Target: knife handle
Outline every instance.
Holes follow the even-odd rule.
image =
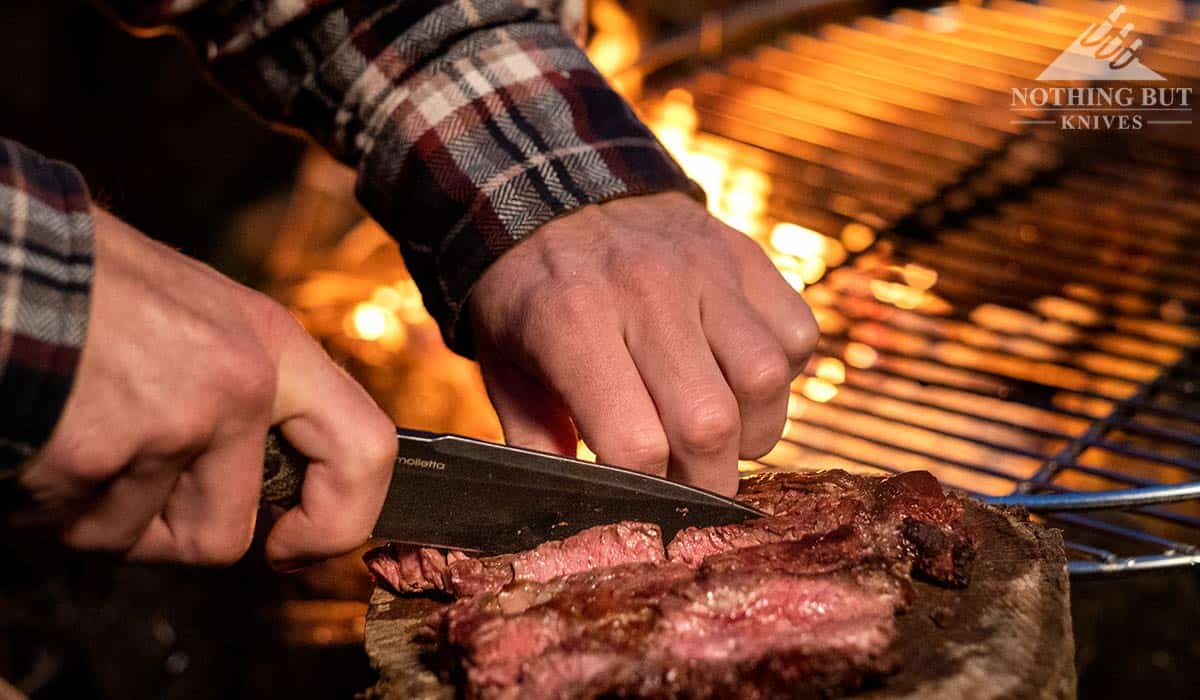
[[[262,488],[260,498],[260,505],[273,505],[288,509],[297,505],[300,501],[301,489],[308,463],[308,458],[288,442],[278,428],[272,427],[266,437]]]

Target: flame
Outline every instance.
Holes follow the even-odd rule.
[[[841,240],[847,250],[854,252],[860,252],[868,248],[875,240],[875,235],[872,229],[864,224],[856,222],[853,222],[846,225],[841,232]]]
[[[1045,296],[1038,299],[1032,304],[1033,308],[1047,318],[1074,324],[1080,326],[1091,326],[1099,324],[1102,320],[1101,314],[1088,304],[1075,300],[1051,296]]]
[[[708,135],[697,135],[699,120],[692,95],[685,90],[677,88],[667,93],[647,120],[652,130],[685,171],[705,191],[710,212],[728,225],[756,238],[763,232],[771,186],[770,178],[758,169],[732,163],[732,147],[721,139]]]
[[[878,359],[878,352],[870,346],[860,342],[855,341],[847,344],[844,350],[844,356],[846,364],[859,369],[867,369],[873,366]]]
[[[822,257],[826,255],[832,240],[814,230],[795,224],[783,222],[776,225],[771,232],[770,239],[771,246],[781,253],[799,258],[811,258]]]
[[[904,284],[892,282],[880,279],[872,279],[870,283],[871,292],[876,299],[884,303],[890,304],[898,308],[908,310],[916,309],[924,299],[924,294],[921,290],[915,289]]]
[[[824,357],[819,360],[816,367],[815,374],[817,377],[835,385],[841,384],[845,382],[845,367],[842,361],[833,357]]]
[[[602,73],[610,78],[618,92],[629,97],[635,97],[641,90],[641,74],[630,69],[639,55],[641,42],[639,29],[636,22],[616,0],[593,0],[590,6],[590,19],[595,31],[586,48],[589,59]]]
[[[903,266],[902,271],[902,275],[907,285],[917,290],[924,291],[931,289],[936,283],[938,278],[938,274],[935,270],[915,264],[910,263]]]
[[[577,445],[576,454],[576,458],[583,461],[596,462],[597,460],[597,456],[583,440],[579,440]]]
[[[801,391],[806,398],[818,403],[825,403],[833,399],[838,393],[838,387],[832,383],[819,377],[809,377],[804,380]]]
[[[394,325],[395,319],[387,310],[371,302],[361,302],[356,305],[348,316],[349,323],[346,331],[354,337],[369,341],[381,340],[387,332],[390,325]]]

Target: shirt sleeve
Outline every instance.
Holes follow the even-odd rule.
[[[302,128],[357,171],[356,195],[373,217],[397,239],[413,276],[450,346],[467,355],[472,349],[463,307],[473,284],[498,257],[545,222],[586,205],[630,195],[679,190],[703,197],[625,102],[609,86],[557,20],[558,3],[533,0],[381,0],[377,1],[287,0],[126,0],[114,4],[124,21],[143,25],[170,22],[193,38],[216,78],[264,117]]]
[[[49,438],[66,401],[86,334],[93,258],[92,226],[85,183],[74,167],[47,159],[14,142],[0,139],[0,483]]]

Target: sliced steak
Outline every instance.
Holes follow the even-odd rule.
[[[945,493],[935,478],[926,472],[909,472],[886,478],[851,475],[840,470],[812,474],[772,473],[747,478],[738,498],[775,516],[733,525],[684,529],[667,546],[668,559],[698,567],[708,558],[723,552],[781,542],[788,542],[849,528],[856,532],[855,546],[870,549],[876,556],[913,567],[916,574],[945,585],[965,585],[973,550],[968,537],[957,528],[963,510],[959,497]]]
[[[460,597],[499,590],[513,581],[545,582],[557,577],[599,568],[638,562],[663,562],[665,558],[661,532],[658,526],[644,523],[625,522],[612,525],[593,527],[561,540],[546,542],[533,549],[515,554],[473,559],[460,553],[442,554],[436,549],[392,545],[372,550],[365,558],[370,570],[398,592],[416,592],[439,589]]]
[[[792,473],[788,472],[764,472],[743,477],[739,485],[737,499],[769,515],[780,516],[814,516],[819,519],[825,517],[822,505],[848,498],[864,507],[871,501],[870,494],[861,492],[865,482],[873,478],[853,475],[843,470],[828,470],[817,472]]]
[[[393,589],[399,592],[409,593],[444,588],[444,577],[447,566],[468,557],[459,551],[444,552],[437,549],[394,543],[383,546],[370,551],[363,557],[369,569],[377,579],[385,582]]]
[[[744,479],[739,498],[770,515],[743,524],[682,530],[665,550],[657,526],[631,522],[599,527],[516,554],[483,558],[396,546],[373,551],[367,559],[375,574],[401,592],[440,589],[459,598],[427,620],[427,631],[463,665],[469,695],[483,698],[702,697],[759,698],[820,696],[828,691],[851,688],[894,667],[889,650],[896,631],[894,615],[910,603],[912,573],[945,585],[965,585],[973,548],[961,524],[962,502],[922,471],[882,479],[833,471],[814,474],[765,474]]]
[[[907,603],[905,582],[880,564],[854,564],[813,576],[726,570],[714,573],[698,572],[677,562],[663,565],[631,565],[562,578],[547,584],[513,584],[528,607],[504,611],[503,599],[510,589],[453,605],[441,618],[440,631],[445,642],[462,654],[471,690],[482,698],[541,698],[619,696],[676,697],[680,696],[763,697],[764,687],[790,696],[806,682],[811,689],[857,685],[865,676],[886,671],[892,665],[886,651],[894,635],[894,612]]]
[[[430,621],[444,643],[463,655],[469,682],[477,689],[509,687],[520,680],[526,664],[544,653],[567,646],[578,649],[581,642],[598,638],[608,647],[634,648],[653,626],[655,606],[676,587],[693,579],[695,572],[681,564],[639,563],[607,568],[558,578],[547,583],[517,582],[504,589],[457,601]]]
[[[777,573],[803,576],[820,574],[847,568],[860,563],[886,561],[876,552],[860,529],[852,525],[845,525],[829,532],[806,535],[800,538],[727,551],[708,557],[699,568],[706,574],[741,572],[754,573]]]
[[[777,542],[795,540],[828,532],[852,525],[862,511],[863,504],[856,494],[846,497],[812,498],[807,505],[809,510],[801,515],[789,515],[765,518],[733,525],[699,528],[688,528],[679,532],[667,547],[668,558],[698,567],[707,557],[723,552]]]

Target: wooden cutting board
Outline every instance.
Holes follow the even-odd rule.
[[[1030,522],[1021,511],[992,508],[970,501],[963,520],[972,533],[978,554],[971,570],[971,585],[962,590],[948,590],[918,582],[912,608],[898,618],[897,644],[902,661],[900,669],[878,687],[859,691],[851,696],[874,699],[929,698],[975,700],[1019,698],[1075,698],[1074,646],[1069,605],[1069,585],[1061,533]],[[455,697],[455,687],[431,671],[432,648],[413,639],[422,619],[442,604],[427,597],[396,596],[377,586],[373,594],[367,616],[365,638],[367,652],[380,674],[380,681],[368,696],[388,700],[448,700]]]

